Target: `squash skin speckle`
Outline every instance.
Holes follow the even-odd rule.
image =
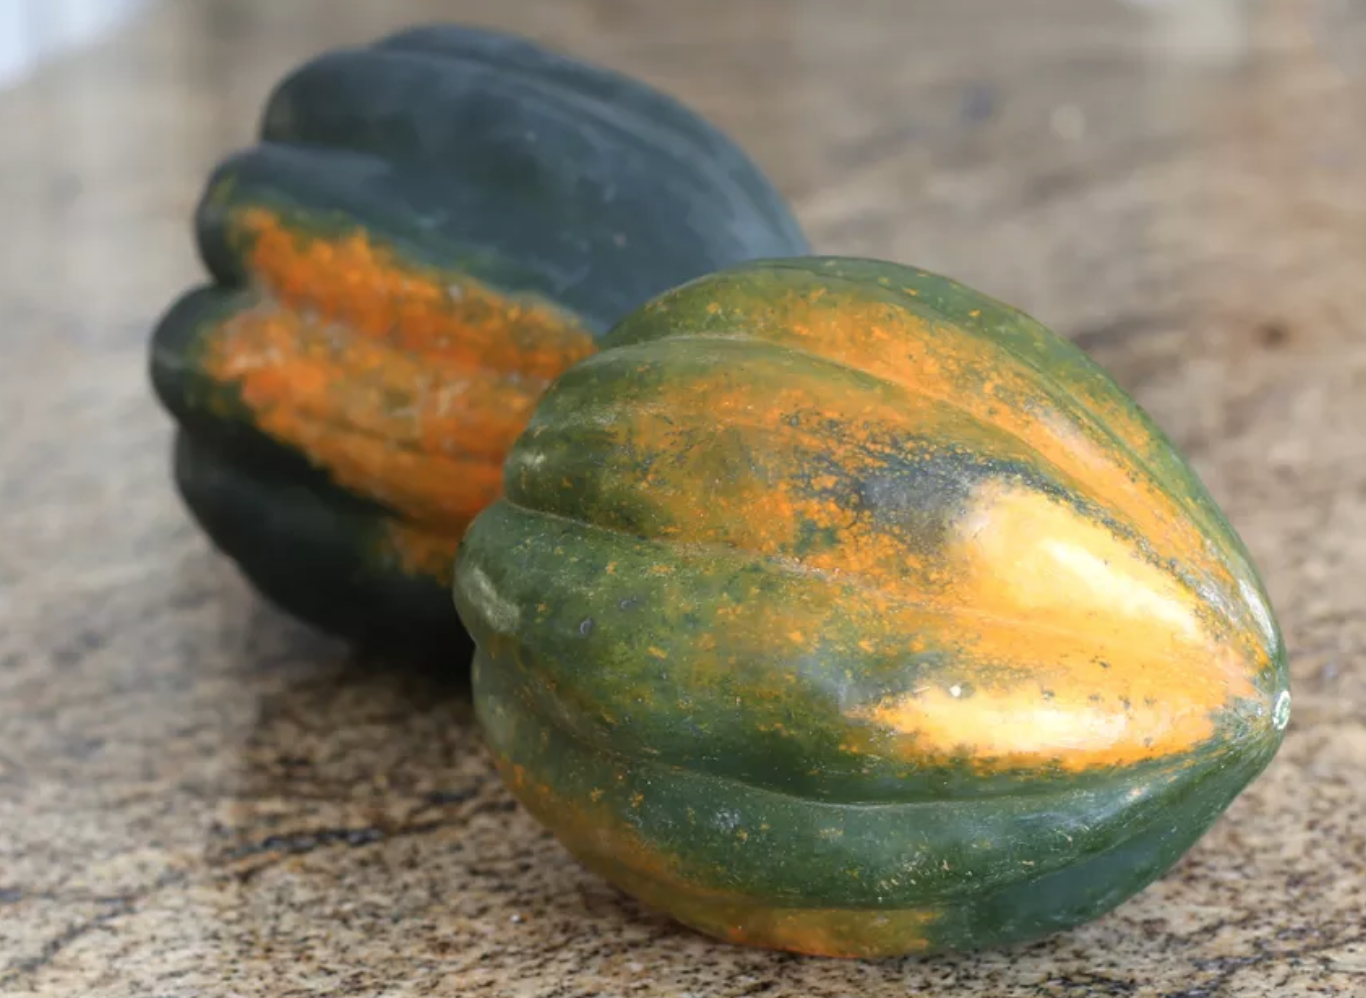
[[[210,175],[194,218],[198,249],[213,282],[187,291],[159,319],[150,342],[152,387],[177,424],[175,481],[195,521],[268,599],[313,625],[375,650],[407,656],[466,659],[470,646],[448,597],[454,553],[468,521],[501,492],[501,461],[553,377],[590,354],[609,325],[649,297],[715,268],[760,255],[806,252],[805,238],[780,195],[741,150],[703,119],[644,84],[497,32],[444,25],[418,26],[359,48],[328,51],[293,70],[268,96],[257,143],[225,158]]]
[[[814,954],[871,957],[1000,946],[1068,928],[1103,914],[1164,874],[1271,760],[1283,737],[1288,679],[1282,636],[1247,551],[1188,465],[1133,401],[1083,353],[1024,314],[936,274],[874,261],[813,258],[754,262],[704,277],[657,298],[616,325],[598,352],[555,380],[507,458],[503,497],[479,515],[462,541],[453,599],[476,644],[473,694],[491,746],[511,790],[584,864],[649,904],[719,939]]]

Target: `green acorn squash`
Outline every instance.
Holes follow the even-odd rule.
[[[269,95],[258,143],[223,160],[212,174],[197,211],[194,231],[213,284],[189,290],[160,318],[151,340],[151,376],[156,393],[177,422],[175,480],[195,520],[262,593],[296,616],[352,640],[390,650],[445,652],[463,634],[449,600],[450,568],[463,527],[500,490],[502,458],[552,377],[595,349],[595,339],[615,320],[657,293],[716,268],[757,256],[806,252],[805,239],[776,189],[735,144],[689,110],[639,82],[496,32],[425,25],[360,48],[326,52],[290,73]]]
[[[1247,552],[1188,464],[1130,398],[1078,349],[1022,313],[938,275],[874,261],[811,258],[745,264],[671,290],[621,321],[597,353],[564,373],[543,397],[505,464],[505,493],[472,523],[457,560],[454,599],[475,642],[474,691],[478,713],[503,776],[522,803],[588,866],[629,893],[706,933],[744,943],[823,955],[874,956],[1003,945],[1073,926],[1109,910],[1166,871],[1274,756],[1290,713],[1285,651],[1270,605]]]

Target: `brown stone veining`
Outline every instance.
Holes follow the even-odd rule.
[[[648,995],[1275,996],[1356,995],[1366,977],[1366,625],[1360,595],[1366,560],[1366,148],[1366,8],[1337,0],[1218,0],[1141,4],[1109,0],[890,0],[649,3],[645,0],[407,1],[388,6],[356,0],[192,0],[152,5],[113,41],[57,59],[0,99],[0,521],[0,995]],[[874,964],[800,959],[712,943],[641,909],[580,868],[512,802],[491,771],[459,682],[358,660],[261,603],[191,526],[169,485],[169,425],[146,388],[144,345],[154,315],[200,273],[187,225],[212,162],[249,138],[269,83],[315,51],[440,16],[514,29],[665,86],[736,134],[778,180],[820,250],[885,257],[950,273],[1027,309],[1092,350],[1189,454],[1255,555],[1284,625],[1293,663],[1296,712],[1278,760],[1170,875],[1096,924],[1013,951]]]

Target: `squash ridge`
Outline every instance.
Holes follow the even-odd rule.
[[[768,223],[780,222],[786,239],[805,246],[805,237],[799,239],[793,223],[771,203],[771,196],[737,178],[731,171],[718,169],[713,160],[722,152],[728,157],[748,157],[730,142],[697,156],[699,146],[677,131],[662,127],[658,119],[644,116],[631,109],[631,128],[624,127],[620,121],[605,113],[607,107],[601,98],[578,91],[568,93],[539,76],[518,67],[499,71],[498,75],[515,79],[531,93],[546,100],[549,105],[563,112],[579,113],[590,118],[615,138],[649,151],[667,154],[678,163],[698,170],[695,178],[728,190],[730,207],[742,210],[762,204],[763,216]],[[439,66],[466,60],[455,57],[408,49],[361,49],[348,50],[359,57],[402,63],[423,62]],[[275,141],[287,143],[297,140],[284,133],[272,130],[263,134]],[[472,61],[479,68],[492,68],[488,62]],[[747,172],[758,168],[751,163],[744,163]],[[338,146],[356,152],[364,151],[348,146]],[[324,148],[335,148],[328,143],[317,143]]]
[[[991,338],[990,342],[1009,355],[1019,364],[1049,384],[1054,402],[1083,414],[1089,427],[1097,430],[1127,454],[1134,466],[1146,476],[1151,484],[1162,485],[1163,478],[1157,469],[1111,428],[1099,413],[1074,398],[1046,367],[1029,358],[1006,340]],[[897,288],[814,268],[818,257],[809,268],[794,260],[749,261],[736,269],[757,269],[766,267],[804,272],[896,300],[892,304],[909,307],[913,314],[919,307],[935,315],[949,326],[959,326],[959,321],[921,298],[909,295]],[[1222,516],[1211,517],[1206,505],[1212,501],[1206,493],[1197,499],[1184,495],[1179,496],[1185,513],[1196,513],[1203,526],[1221,534],[1229,532],[1230,527]],[[1142,417],[1144,428],[1176,456],[1174,447],[1150,416],[1133,399],[1132,406]],[[1005,303],[981,293],[975,295],[1032,324],[1036,321]],[[919,275],[943,281],[965,289],[962,285],[938,274],[915,268]],[[1057,337],[1079,353],[1089,364],[1096,366],[1094,360],[1071,341]],[[1189,474],[1203,493],[1207,491],[1192,469]]]
[[[871,379],[914,397],[918,395],[959,413],[970,422],[995,430],[1027,449],[1030,445],[1019,433],[1008,428],[986,423],[957,400],[943,393],[932,392],[868,370],[841,358],[824,355],[803,347],[776,342],[743,331],[727,334],[709,331],[705,333],[672,334],[662,339],[634,342],[602,350],[577,363],[573,372],[565,372],[564,384],[570,384],[585,371],[626,363],[637,353],[645,355],[658,344],[693,341],[710,341],[752,345],[756,350],[790,354],[806,358],[813,362]],[[1070,501],[1083,504],[1088,515],[1096,522],[1104,525],[1117,536],[1133,543],[1155,567],[1171,570],[1173,565],[1156,553],[1137,525],[1121,523],[1098,504],[1084,496],[1084,485],[1050,459],[1043,459],[1059,483],[1071,488]],[[557,414],[557,419],[573,424],[579,416],[595,407],[591,400],[571,414]],[[1195,593],[1202,590],[1184,565],[1177,574],[1185,585]],[[761,431],[769,429],[729,414],[726,418],[729,425],[742,425]],[[810,439],[804,431],[794,428],[784,428],[781,432],[786,439]],[[609,406],[604,404],[600,409],[610,411]],[[1151,484],[1161,485],[1155,477]],[[1224,622],[1233,625],[1231,617]]]

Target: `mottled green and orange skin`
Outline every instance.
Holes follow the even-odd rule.
[[[742,942],[824,955],[875,956],[999,945],[1072,926],[1109,910],[1170,868],[1277,751],[1289,711],[1285,653],[1271,608],[1245,549],[1189,466],[1121,388],[1079,350],[1018,311],[935,274],[867,260],[813,259],[758,262],[705,277],[658,298],[617,325],[598,352],[555,381],[507,459],[504,497],[476,518],[463,543],[454,583],[457,608],[476,642],[475,697],[490,742],[513,792],[587,864],[626,890],[707,933]]]
[[[192,339],[182,354],[208,393],[222,392],[221,413],[244,410],[254,427],[286,448],[299,452],[344,490],[393,510],[393,556],[416,570],[437,572],[447,582],[457,542],[471,518],[500,492],[502,459],[526,422],[538,396],[556,375],[596,349],[585,324],[548,302],[504,292],[461,273],[407,261],[360,226],[344,233],[322,233],[268,208],[252,205],[232,212],[230,236],[239,243],[253,281],[228,304],[215,294],[204,311],[184,321]]]
[[[261,588],[317,625],[377,645],[427,644],[445,651],[463,639],[446,598],[459,539],[470,522],[501,490],[501,462],[552,377],[596,349],[588,325],[549,301],[504,291],[453,268],[441,268],[406,254],[358,222],[325,224],[317,215],[237,197],[229,180],[207,196],[222,216],[217,228],[246,276],[239,286],[198,288],[181,298],[159,324],[154,341],[154,376],[159,393],[182,423],[176,458],[177,481],[200,521],[227,551],[247,553],[244,567]]]

